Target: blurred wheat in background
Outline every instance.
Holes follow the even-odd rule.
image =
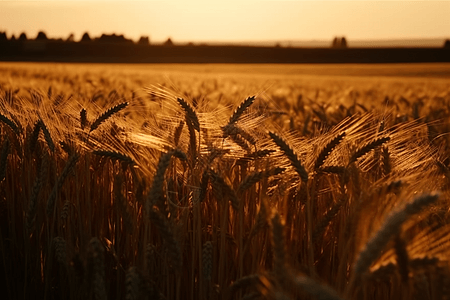
[[[179,73],[171,75],[171,84],[149,85],[162,80],[138,68],[85,69],[73,66],[62,68],[31,65],[4,66],[0,67],[0,264],[2,293],[9,299],[405,299],[447,299],[450,295],[449,189],[450,185],[449,149],[450,81],[443,79],[392,78],[318,77],[300,74],[271,78],[265,70],[235,76],[224,69],[213,76]]]

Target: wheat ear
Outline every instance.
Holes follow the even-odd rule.
[[[4,180],[6,176],[7,163],[7,159],[9,154],[10,147],[10,143],[8,138],[6,138],[2,146],[0,156],[0,182]]]
[[[149,213],[151,221],[157,228],[161,236],[164,240],[168,251],[169,257],[171,263],[173,268],[177,271],[181,270],[182,264],[182,259],[181,250],[170,225],[165,217],[158,211],[152,208],[151,208]]]
[[[319,173],[328,173],[340,175],[344,175],[347,169],[345,166],[325,166],[327,167],[323,167],[318,170]]]
[[[124,102],[110,108],[99,116],[91,125],[89,133],[90,132],[91,132],[98,128],[100,124],[107,120],[108,119],[113,115],[117,113],[121,110],[128,106],[129,103],[128,102]]]
[[[240,117],[241,117],[244,112],[255,100],[255,96],[250,96],[252,97],[249,97],[242,102],[241,103],[231,116],[229,120],[227,125],[230,125],[236,123]]]
[[[55,202],[58,190],[60,190],[67,177],[72,170],[75,166],[80,156],[76,153],[74,153],[69,159],[66,164],[60,176],[58,177],[57,182],[53,188],[49,197],[47,201],[47,214],[49,217],[52,213],[55,205]]]
[[[68,265],[67,259],[66,242],[62,237],[56,237],[53,239],[53,243],[55,250],[56,258],[58,262],[59,263],[65,267],[69,266]]]
[[[349,165],[352,163],[357,161],[357,159],[361,157],[370,152],[370,151],[387,142],[390,140],[390,137],[383,137],[381,138],[377,138],[367,143],[360,148],[359,147],[351,157],[348,164]]]
[[[275,152],[275,150],[271,149],[261,149],[263,150],[258,150],[252,153],[246,154],[244,157],[244,159],[258,159],[266,157],[270,155],[270,154]]]
[[[40,169],[38,175],[35,181],[33,186],[27,213],[27,227],[29,231],[32,227],[34,222],[35,214],[36,216],[37,204],[38,196],[41,189],[45,180],[48,166],[47,163],[47,157],[44,157],[42,161],[41,160]]]
[[[323,233],[334,218],[339,212],[343,204],[347,201],[347,197],[346,196],[342,196],[326,213],[323,217],[318,223],[315,227],[313,234],[313,241],[316,241],[320,235],[324,234]]]
[[[268,225],[267,206],[267,205],[265,200],[263,196],[260,203],[260,207],[256,217],[255,223],[252,228],[249,235],[249,241],[254,236],[262,229]]]
[[[302,181],[307,182],[308,180],[308,174],[304,167],[302,165],[297,155],[291,147],[280,137],[276,134],[272,132],[269,132],[269,134],[272,139],[277,145],[284,153],[290,161],[292,166],[296,171],[300,177]]]
[[[131,214],[131,210],[127,200],[124,196],[122,190],[123,181],[121,175],[116,175],[114,181],[113,189],[114,195],[114,203],[120,213],[125,230],[126,234],[132,234],[134,230],[133,221]]]
[[[156,173],[154,176],[152,186],[148,195],[146,203],[146,207],[147,211],[151,210],[152,206],[156,204],[161,210],[165,210],[164,206],[159,201],[163,195],[162,193],[165,173],[170,163],[171,157],[174,156],[184,159],[185,158],[185,154],[178,150],[172,150],[168,152],[163,154],[162,154],[160,158],[156,169]]]
[[[191,158],[191,161],[192,167],[194,166],[197,159],[197,143],[195,131],[195,126],[188,117],[186,114],[186,122],[188,127],[189,137],[189,150]]]
[[[206,197],[209,180],[210,175],[209,174],[209,170],[205,170],[202,174],[200,184],[199,201],[200,203],[203,202]]]
[[[372,263],[378,258],[382,251],[393,235],[399,234],[402,225],[409,217],[420,212],[425,207],[437,201],[439,197],[439,194],[425,194],[415,198],[402,209],[395,212],[388,216],[378,231],[366,244],[358,255],[353,269],[354,271],[353,277],[356,279],[366,272]]]
[[[284,168],[276,167],[276,168],[265,170],[266,171],[255,172],[249,175],[245,178],[243,180],[240,184],[238,188],[238,193],[242,193],[261,180],[273,176],[277,175],[281,173],[286,169]]]
[[[200,131],[200,125],[198,117],[193,107],[187,102],[182,98],[177,98],[177,100],[181,107],[182,107],[186,114],[186,118],[193,124],[195,130],[198,132]]]
[[[82,108],[80,112],[80,126],[83,131],[87,126],[88,124],[87,116],[87,112],[86,109]]]
[[[324,163],[327,158],[331,153],[341,142],[344,138],[345,136],[345,132],[339,134],[330,141],[320,152],[316,160],[315,165],[315,170],[319,169]]]
[[[7,125],[10,129],[18,135],[20,134],[20,130],[17,124],[13,121],[4,115],[0,113],[0,121],[1,121]]]
[[[111,159],[113,161],[119,160],[120,161],[127,164],[127,165],[132,166],[136,164],[132,158],[127,155],[116,151],[102,150],[95,150],[94,149],[93,154],[97,155]]]
[[[233,188],[227,183],[223,177],[222,177],[217,173],[212,170],[210,170],[210,175],[212,179],[213,186],[216,193],[216,196],[220,199],[224,198],[224,196],[228,196],[232,206],[235,210],[239,210],[239,201]]]
[[[36,146],[38,138],[39,138],[39,133],[41,129],[40,122],[40,120],[34,124],[34,126],[33,130],[30,136],[27,135],[27,146],[29,150],[29,151],[31,154],[34,150]]]
[[[75,151],[75,147],[76,149],[75,143],[72,141],[67,142],[65,141],[59,141],[59,143],[63,151],[67,153],[70,157]]]
[[[88,252],[89,252],[89,263],[92,268],[92,274],[94,294],[95,299],[102,300],[106,300],[107,296],[105,284],[105,280],[104,253],[105,251],[103,246],[98,238],[95,237],[90,240]]]
[[[180,121],[179,125],[175,128],[174,135],[174,145],[177,146],[179,142],[181,136],[182,130],[184,126],[184,122],[182,121]]]
[[[223,138],[225,138],[229,136],[233,137],[234,136],[239,136],[241,137],[251,144],[254,145],[256,144],[256,139],[248,132],[235,124],[230,124],[223,127],[222,128],[223,134]]]
[[[135,300],[139,299],[141,282],[141,279],[138,272],[136,267],[132,266],[127,270],[125,278],[126,290],[126,294],[125,299],[128,300]]]
[[[297,276],[292,280],[294,285],[301,290],[303,290],[309,294],[315,299],[330,300],[342,300],[342,299],[335,290],[328,286],[322,284],[318,282],[307,276]]]
[[[41,120],[40,119],[39,124],[43,132],[44,136],[45,139],[49,148],[53,153],[55,149],[55,145],[48,129],[44,122]]]
[[[211,280],[213,264],[212,258],[213,260],[213,245],[211,241],[208,241],[204,243],[202,251],[202,258],[203,274],[203,278],[209,281]]]
[[[391,173],[392,168],[391,163],[390,153],[388,148],[387,146],[383,146],[382,149],[382,157],[383,175],[386,176]]]

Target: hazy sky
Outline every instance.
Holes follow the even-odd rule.
[[[450,1],[324,1],[240,0],[219,1],[215,0],[203,1],[196,0],[140,1],[76,1],[72,0],[48,1],[8,1],[0,0],[0,31],[6,31],[9,36],[26,32],[29,38],[34,38],[39,30],[44,30],[50,38],[67,37],[72,32],[78,40],[86,30],[93,37],[106,33],[117,33],[136,40],[142,35],[148,35],[151,41],[162,41],[170,37],[175,41],[231,41],[330,40],[335,36],[346,36],[347,40],[417,38],[450,38]]]

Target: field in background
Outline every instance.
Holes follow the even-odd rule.
[[[0,63],[0,285],[9,299],[296,299],[443,299],[450,298],[450,215],[450,64],[384,65],[104,65]]]

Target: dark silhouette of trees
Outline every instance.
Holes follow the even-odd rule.
[[[337,37],[336,36],[333,40],[331,47],[334,48],[338,48],[339,44],[339,41]]]
[[[39,31],[37,36],[36,39],[37,40],[48,40],[47,36],[43,31]]]
[[[173,43],[171,39],[172,38],[168,38],[164,43],[163,45],[166,46],[173,46]]]
[[[190,62],[212,63],[216,62],[249,63],[377,63],[406,62],[449,62],[450,39],[444,40],[441,48],[407,48],[377,49],[369,47],[357,47],[348,49],[346,37],[340,36],[335,36],[327,48],[308,48],[294,47],[290,45],[277,44],[272,46],[219,45],[210,45],[203,43],[195,44],[191,42],[182,44],[174,43],[170,37],[161,43],[151,44],[148,36],[142,36],[137,40],[127,39],[124,35],[106,34],[91,38],[88,32],[85,32],[80,40],[74,41],[74,33],[62,38],[48,38],[44,32],[40,31],[37,36],[30,39],[24,32],[16,36],[8,36],[6,32],[0,31],[0,60],[60,61],[95,62],[134,62],[139,63]]]
[[[22,32],[19,37],[19,40],[22,41],[26,41],[27,40],[27,36],[25,32]]]
[[[91,40],[90,36],[89,36],[88,32],[85,32],[82,37],[81,40],[81,42],[90,42]]]
[[[347,42],[345,37],[335,37],[333,40],[331,47],[334,48],[347,48]]]
[[[444,48],[449,48],[450,50],[450,39],[447,39],[444,44]]]
[[[150,44],[149,37],[147,36],[141,36],[138,42],[138,44],[143,45],[148,45]]]
[[[131,43],[133,42],[129,39],[126,39],[123,35],[119,35],[113,34],[112,35],[102,34],[100,38],[95,41],[109,43]]]
[[[66,41],[69,42],[74,42],[74,35],[72,32],[67,39]]]

